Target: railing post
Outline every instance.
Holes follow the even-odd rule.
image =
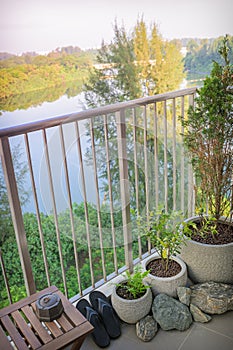
[[[36,288],[32,270],[32,267],[29,253],[26,236],[23,220],[22,212],[20,203],[16,181],[13,164],[9,142],[9,140],[6,136],[0,139],[0,154],[2,161],[3,170],[5,179],[10,207],[18,248],[26,289],[28,296],[36,292]]]
[[[125,110],[123,109],[116,113],[117,129],[118,154],[119,163],[120,185],[122,211],[123,230],[124,238],[125,261],[126,265],[131,273],[133,270],[133,264],[132,241],[132,235],[130,215],[130,193],[129,189],[128,168],[127,152],[126,143],[126,135],[125,114]]]

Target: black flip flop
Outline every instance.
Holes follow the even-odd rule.
[[[81,299],[76,305],[76,307],[91,324],[93,325],[94,329],[92,333],[91,332],[94,341],[98,346],[102,348],[107,347],[110,343],[110,339],[108,334],[104,326],[100,317],[96,311],[94,310],[86,299]]]
[[[114,339],[114,338],[118,338],[121,334],[121,330],[120,321],[115,311],[110,303],[108,299],[102,292],[97,291],[93,291],[89,294],[89,298],[94,310],[98,312],[102,318],[105,327],[110,337]]]

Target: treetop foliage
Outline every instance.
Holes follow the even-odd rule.
[[[114,37],[112,41],[108,46],[103,42],[97,56],[97,63],[103,64],[102,69],[94,68],[91,72],[88,80],[85,86],[85,96],[88,104],[92,107],[107,104],[128,100],[160,93],[178,88],[184,77],[182,57],[179,45],[175,42],[168,42],[164,40],[158,31],[157,27],[154,23],[149,30],[143,19],[139,19],[131,34],[127,34],[124,26],[119,27],[115,22],[114,31]]]

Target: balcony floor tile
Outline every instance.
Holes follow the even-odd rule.
[[[122,334],[117,340],[111,340],[111,344],[107,349],[115,350],[119,349],[148,350],[197,350],[195,349],[204,350],[210,349],[213,350],[225,349],[224,350],[233,350],[233,310],[222,315],[214,315],[212,320],[208,323],[203,324],[195,322],[192,325],[187,331],[182,332],[173,330],[171,331],[164,331],[160,329],[152,341],[146,343],[142,341],[136,336],[135,325],[129,325],[122,322]],[[91,336],[89,335],[84,342],[81,350],[95,350],[100,349],[93,341]]]

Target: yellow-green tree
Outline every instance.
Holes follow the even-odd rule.
[[[96,69],[91,72],[85,86],[85,94],[87,102],[91,107],[95,106],[128,100],[144,96],[148,96],[173,90],[179,88],[184,76],[183,62],[178,41],[169,42],[164,40],[159,32],[155,24],[152,25],[151,30],[148,29],[143,19],[137,21],[131,35],[127,34],[124,27],[119,28],[116,22],[114,29],[114,39],[109,45],[103,44],[98,53],[97,59],[98,63],[102,64],[103,69]]]

